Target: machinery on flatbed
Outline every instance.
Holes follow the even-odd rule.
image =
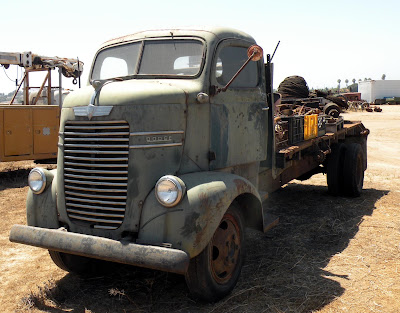
[[[16,65],[24,68],[25,72],[23,77],[9,104],[4,104],[0,105],[0,161],[34,160],[56,158],[57,153],[58,131],[59,125],[60,109],[66,92],[62,89],[62,74],[66,77],[71,77],[75,80],[80,77],[83,70],[83,63],[76,59],[69,59],[65,58],[40,56],[29,52],[18,53],[12,52],[0,52],[0,64],[7,69],[11,65]],[[34,87],[30,86],[30,73],[45,72],[46,75],[40,87]],[[59,68],[59,75],[58,86],[52,87],[51,71],[56,68]],[[23,104],[15,104],[16,97],[22,85],[24,86],[23,91]]]
[[[280,141],[284,123],[278,124],[275,108],[279,103],[279,96],[273,94],[272,81],[273,64],[268,54],[265,64],[262,50],[251,36],[233,29],[213,28],[209,29],[176,29],[142,32],[108,41],[97,52],[90,72],[90,85],[71,94],[65,99],[61,114],[57,169],[50,171],[39,168],[32,169],[28,179],[30,187],[27,202],[27,225],[13,225],[10,235],[10,241],[46,248],[55,264],[69,272],[84,273],[95,268],[95,258],[183,274],[193,297],[208,301],[217,301],[233,290],[239,277],[244,259],[245,227],[266,231],[278,223],[278,218],[271,215],[263,202],[269,194],[295,178],[304,179],[320,172],[327,173],[328,191],[335,195],[359,196],[362,190],[364,174],[367,164],[367,137],[369,132],[361,122],[346,122],[339,118],[326,117],[323,129],[316,124],[321,118],[316,114],[288,117],[288,140]]]

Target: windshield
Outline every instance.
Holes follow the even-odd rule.
[[[113,47],[100,51],[96,58],[91,77],[92,80],[103,80],[118,77],[125,77],[135,75],[184,76],[196,76],[200,71],[203,58],[203,43],[197,40],[181,39],[170,39],[168,40],[158,40],[137,42]]]

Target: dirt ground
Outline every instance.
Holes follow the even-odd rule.
[[[334,197],[327,194],[326,177],[320,174],[305,182],[294,181],[270,196],[266,203],[276,215],[280,216],[280,224],[267,234],[247,231],[247,258],[238,284],[231,295],[216,304],[195,303],[189,296],[182,276],[111,264],[108,271],[97,276],[86,278],[66,273],[55,266],[45,250],[8,242],[9,230],[13,224],[26,224],[25,201],[27,191],[26,178],[30,168],[37,166],[32,162],[0,163],[0,215],[2,219],[0,226],[0,312],[221,312],[400,312],[400,150],[400,106],[383,106],[383,113],[351,112],[343,114],[346,119],[361,120],[371,131],[368,141],[368,169],[365,175],[363,196],[357,199]]]

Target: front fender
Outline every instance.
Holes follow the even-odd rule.
[[[39,195],[35,194],[29,189],[27,197],[26,205],[27,211],[27,224],[30,226],[35,226],[45,228],[59,228],[59,224],[57,215],[56,192],[56,180],[57,170],[55,169],[50,171],[49,170],[50,174],[53,178],[51,182],[49,182],[50,186],[46,187],[45,191]]]
[[[178,205],[172,208],[167,208],[158,203],[153,192],[149,194],[144,204],[141,218],[138,242],[142,243],[159,245],[164,244],[172,245],[173,248],[184,250],[192,258],[199,254],[206,246],[212,237],[224,214],[234,200],[241,195],[249,194],[261,204],[261,199],[255,187],[247,180],[242,177],[233,174],[218,172],[199,172],[180,176],[187,188],[186,196]]]

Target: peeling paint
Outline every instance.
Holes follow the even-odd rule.
[[[187,215],[185,218],[184,226],[181,229],[181,230],[180,234],[184,237],[189,237],[194,233],[201,231],[201,227],[199,227],[197,223],[200,216],[201,215],[197,212],[191,212],[191,214]]]

